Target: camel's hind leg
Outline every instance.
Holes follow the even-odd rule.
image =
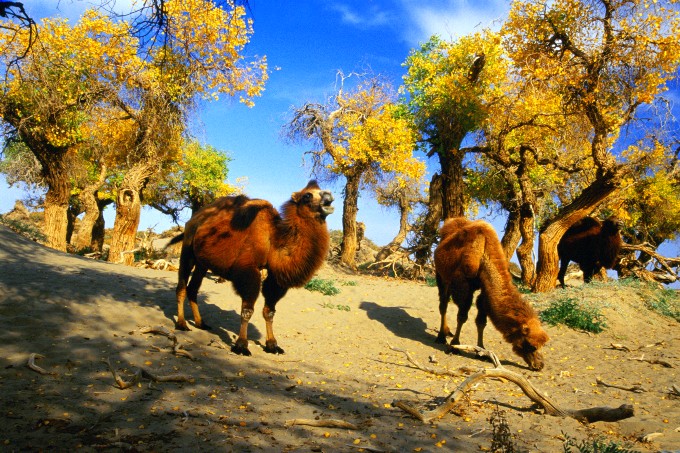
[[[485,328],[487,324],[487,316],[489,304],[487,297],[483,289],[478,296],[476,304],[478,312],[475,321],[477,329],[477,346],[483,348],[484,348],[483,335]]]
[[[456,282],[456,286],[452,292],[452,297],[458,308],[456,329],[450,344],[451,347],[445,352],[450,353],[458,352],[452,346],[460,344],[460,336],[462,328],[468,318],[468,314],[472,304],[474,289],[466,280],[462,282]]]
[[[447,310],[450,298],[450,294],[448,286],[443,280],[437,272],[436,276],[436,280],[438,288],[439,302],[439,310],[441,318],[440,329],[435,341],[438,343],[446,344],[447,336],[452,336],[447,320]]]
[[[565,288],[565,284],[564,279],[568,268],[569,260],[565,259],[561,259],[560,262],[560,268],[558,274],[558,280],[562,288]]]
[[[207,273],[207,268],[200,265],[197,265],[194,270],[192,277],[187,288],[187,293],[193,315],[195,326],[200,329],[210,330],[210,326],[204,323],[200,314],[197,300],[198,294],[202,281]]]
[[[278,301],[283,298],[287,291],[287,289],[280,286],[277,282],[273,274],[269,273],[263,284],[262,291],[265,300],[265,304],[263,308],[263,315],[266,325],[266,341],[264,350],[269,353],[278,354],[283,354],[284,350],[279,347],[273,333],[273,323],[275,312],[275,307]]]
[[[236,354],[248,356],[252,355],[248,348],[248,326],[254,311],[254,306],[260,291],[261,283],[261,278],[259,270],[255,269],[244,269],[231,276],[234,288],[236,292],[242,299],[240,328],[238,337],[231,349]]]
[[[187,293],[187,283],[188,281],[195,263],[194,262],[193,253],[190,247],[183,247],[180,257],[180,262],[178,274],[178,283],[176,289],[176,298],[178,306],[177,317],[175,324],[176,329],[188,331],[189,329],[186,322],[184,314],[184,304]]]

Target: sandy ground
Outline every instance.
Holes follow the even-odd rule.
[[[441,372],[492,365],[469,354],[449,355],[434,341],[439,324],[436,289],[419,283],[346,274],[325,266],[318,276],[333,280],[342,293],[332,296],[295,288],[279,303],[274,329],[285,355],[269,355],[262,350],[264,323],[257,310],[250,327],[251,357],[237,356],[229,351],[238,330],[240,303],[229,284],[205,280],[201,294],[202,314],[213,331],[176,332],[178,343],[196,359],[173,353],[170,340],[161,334],[143,333],[141,328],[162,326],[173,333],[176,304],[174,299],[175,273],[108,264],[49,250],[0,227],[0,315],[4,325],[0,335],[0,451],[370,451],[489,451],[492,443],[491,413],[501,410],[519,450],[546,452],[562,451],[565,435],[579,443],[599,438],[641,451],[680,451],[680,401],[668,393],[671,385],[679,385],[680,330],[677,323],[645,309],[645,291],[595,284],[528,298],[539,308],[552,298],[565,295],[598,303],[608,318],[609,328],[596,336],[562,327],[545,326],[551,338],[545,349],[546,367],[542,372],[530,372],[491,325],[486,330],[486,346],[498,354],[506,368],[526,376],[534,386],[565,409],[633,404],[635,416],[625,420],[584,425],[573,419],[548,416],[509,381],[482,380],[452,412],[426,425],[391,404],[395,399],[408,400],[424,410],[438,404],[467,377],[463,372],[455,376],[436,375],[413,367],[398,347],[408,352],[414,359]],[[104,359],[126,380],[141,366],[161,376],[179,374],[192,377],[192,382],[152,382],[147,379],[128,389],[118,388]],[[358,429],[290,425],[294,419],[343,420]],[[463,331],[463,342],[475,342],[474,313]],[[31,353],[43,355],[34,362],[51,374],[41,374],[25,366]],[[641,393],[596,384],[596,379],[623,387],[641,387]],[[633,359],[656,359],[671,367]],[[611,343],[625,345],[630,351],[613,349]]]

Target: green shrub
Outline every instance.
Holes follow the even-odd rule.
[[[354,287],[358,285],[358,284],[356,281],[350,280],[349,281],[345,281],[340,284],[343,286],[349,286]]]
[[[606,326],[606,319],[597,307],[586,305],[580,305],[575,298],[567,297],[552,302],[547,309],[543,310],[540,314],[541,320],[552,325],[563,324],[571,328],[597,333],[602,332]]]
[[[425,276],[425,282],[428,287],[435,287],[437,286],[436,277],[433,275],[429,275]]]
[[[604,439],[584,440],[580,442],[575,441],[574,439],[563,433],[566,439],[563,445],[563,449],[564,453],[571,453],[575,451],[582,453],[639,453],[639,451],[626,448],[620,446],[615,442],[611,441],[606,443]],[[577,448],[573,451],[572,447]]]
[[[672,318],[680,322],[680,297],[675,290],[663,289],[651,300],[647,304],[650,309],[664,316]]]
[[[317,278],[315,277],[306,284],[304,288],[310,291],[316,291],[321,293],[325,295],[331,296],[339,294],[340,290],[335,287],[333,281]]]

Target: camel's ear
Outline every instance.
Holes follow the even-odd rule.
[[[310,180],[305,188],[306,189],[320,189],[320,188],[316,180]]]

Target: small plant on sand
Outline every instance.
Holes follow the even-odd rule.
[[[319,278],[313,278],[303,287],[310,291],[316,291],[321,293],[324,295],[332,296],[340,293],[340,289],[336,288],[333,281]]]
[[[336,309],[340,311],[350,311],[351,309],[348,305],[334,304],[329,302],[325,302],[321,304],[322,308],[325,308]]]
[[[433,275],[426,275],[425,278],[425,282],[428,287],[433,287],[437,286],[436,277]]]
[[[552,325],[563,324],[571,328],[596,333],[602,332],[606,326],[606,320],[604,316],[596,306],[579,304],[575,298],[569,297],[564,297],[552,302],[547,309],[540,312],[540,316],[541,320]]]
[[[646,302],[650,309],[664,316],[672,318],[680,322],[680,297],[676,290],[662,289],[650,301]]]
[[[606,443],[604,439],[584,440],[578,442],[574,439],[563,433],[566,440],[564,441],[563,448],[564,453],[572,453],[576,452],[583,453],[640,453],[639,451],[626,448],[620,446],[615,442],[611,441]]]
[[[492,426],[492,443],[490,449],[491,452],[498,453],[513,453],[521,451],[516,446],[507,421],[505,417],[505,412],[501,410],[496,406],[489,420],[489,421]]]
[[[357,282],[353,280],[348,280],[350,281],[345,281],[340,284],[343,286],[349,286],[354,287],[358,285],[358,283]]]

